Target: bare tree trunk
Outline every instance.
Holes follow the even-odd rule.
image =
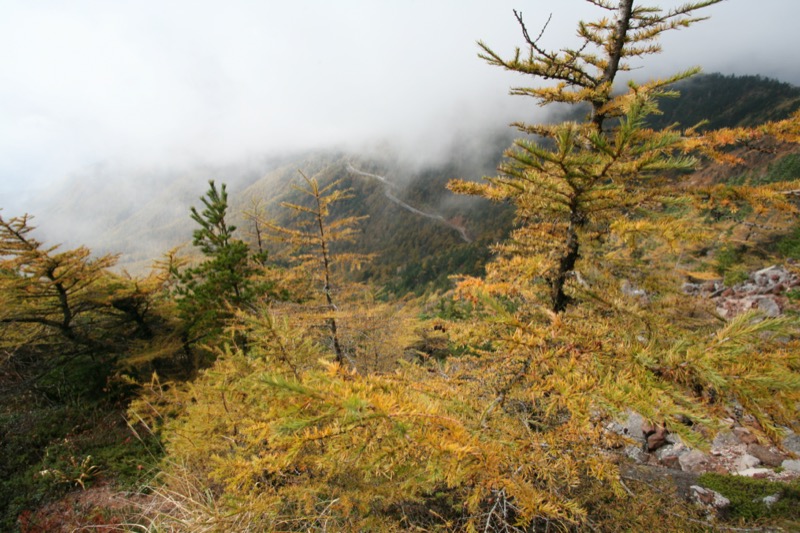
[[[604,120],[605,122],[606,114],[602,109],[608,102],[612,86],[618,71],[624,48],[627,38],[627,34],[630,24],[634,0],[621,0],[618,7],[619,13],[616,29],[609,53],[609,61],[599,81],[598,88],[607,83],[607,93],[609,96],[601,100],[596,100],[592,103],[593,107],[592,121],[598,131],[602,131]]]
[[[330,270],[330,260],[328,250],[328,245],[325,234],[323,216],[323,207],[321,203],[318,191],[315,190],[317,205],[317,219],[323,263],[324,286],[323,290],[331,313],[335,312],[336,308],[332,298],[331,291],[332,293]],[[341,365],[344,361],[344,354],[340,344],[338,335],[337,324],[334,316],[331,316],[326,320],[331,333],[336,360]]]

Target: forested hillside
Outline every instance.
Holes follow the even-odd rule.
[[[88,245],[97,253],[122,254],[118,266],[137,273],[146,272],[153,258],[176,246],[188,244],[192,221],[185,215],[209,179],[227,182],[231,191],[233,215],[247,231],[240,215],[257,202],[265,217],[285,217],[278,205],[291,191],[291,183],[298,180],[298,168],[312,174],[324,173],[320,180],[344,179],[357,195],[345,208],[349,214],[369,215],[362,237],[350,246],[361,253],[377,254],[375,260],[356,276],[359,280],[372,280],[398,294],[446,288],[449,276],[458,273],[479,274],[488,256],[489,246],[502,240],[512,227],[512,210],[486,202],[458,198],[444,187],[453,178],[476,180],[493,173],[512,137],[509,131],[497,129],[484,136],[481,150],[453,147],[445,163],[419,168],[404,164],[393,156],[379,157],[337,152],[306,153],[254,160],[239,166],[198,168],[184,173],[159,168],[129,176],[112,167],[97,167],[90,173],[71,177],[42,198],[37,206],[47,223],[39,230],[50,240],[71,245]],[[701,74],[674,85],[681,97],[660,100],[661,114],[647,118],[656,129],[677,123],[687,128],[708,119],[705,129],[754,125],[768,121],[788,118],[800,105],[800,89],[788,84],[755,76],[726,76],[719,74]],[[439,224],[393,204],[380,182],[348,171],[348,164],[385,177],[396,186],[391,193],[416,208],[465,225],[471,244]],[[709,172],[723,179],[740,172],[736,167],[715,165]],[[764,167],[775,157],[760,157],[747,153],[749,167]],[[569,116],[579,119],[587,113],[583,110]]]
[[[703,123],[702,129],[709,130],[742,126],[754,126],[767,121],[786,119],[800,108],[800,89],[790,84],[757,76],[727,76],[716,73],[695,76],[675,85],[674,89],[680,93],[681,97],[662,100],[660,107],[662,114],[650,118],[648,122],[655,128],[659,129],[677,123],[684,127],[690,127]]]
[[[578,108],[561,123],[516,123],[516,140],[488,133],[483,150],[454,151],[445,163],[422,169],[392,158],[331,152],[282,157],[230,170],[233,179],[207,175],[208,169],[160,188],[156,178],[141,181],[140,206],[97,205],[88,212],[105,231],[93,251],[77,242],[56,246],[30,216],[0,213],[0,529],[12,531],[484,531],[791,531],[800,529],[800,228],[797,217],[800,194],[800,90],[762,77],[700,76],[692,69],[664,79],[618,84],[617,77],[655,52],[662,32],[700,30],[709,0],[663,10],[621,0],[592,3],[598,19],[578,25],[579,48],[546,49],[516,10],[522,48],[507,56],[479,41],[480,57],[490,65],[522,75],[528,86],[511,90],[539,105],[570,104]],[[62,196],[59,216],[68,217],[95,194],[89,183]],[[132,249],[127,272],[114,246]]]

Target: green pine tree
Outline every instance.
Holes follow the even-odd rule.
[[[198,343],[212,346],[219,339],[226,324],[233,316],[236,310],[246,309],[259,299],[270,295],[271,283],[256,279],[256,275],[263,264],[263,251],[259,257],[259,263],[252,260],[248,244],[235,236],[236,226],[230,224],[228,213],[229,206],[226,184],[218,188],[212,179],[205,196],[201,197],[203,209],[191,208],[191,217],[199,226],[193,233],[193,244],[203,255],[202,261],[181,271],[174,271],[179,280],[176,291],[179,312],[185,324],[184,341],[187,350]]]

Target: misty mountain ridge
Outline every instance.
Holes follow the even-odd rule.
[[[389,285],[399,292],[446,284],[448,275],[456,273],[478,274],[489,255],[489,245],[503,239],[512,226],[512,210],[479,199],[458,197],[444,187],[451,178],[479,179],[485,175],[491,175],[517,132],[509,128],[488,130],[484,138],[458,138],[437,162],[426,164],[408,162],[385,146],[364,155],[335,150],[287,154],[218,167],[200,166],[190,170],[154,169],[136,172],[103,164],[67,179],[44,195],[35,207],[40,235],[48,243],[61,242],[70,247],[85,244],[96,253],[121,253],[119,267],[142,273],[164,252],[181,244],[189,255],[193,223],[189,216],[189,207],[198,205],[210,179],[227,184],[231,199],[231,212],[243,238],[247,238],[248,223],[240,214],[259,200],[268,218],[285,222],[288,215],[279,202],[295,198],[292,186],[299,178],[298,170],[324,184],[341,179],[343,188],[351,188],[355,197],[338,205],[336,215],[368,216],[353,251],[376,254],[375,262],[359,274],[361,279]],[[758,76],[729,76],[713,74],[697,76],[675,85],[682,97],[661,100],[662,115],[650,117],[651,126],[658,128],[677,123],[686,128],[707,119],[706,128],[753,125],[787,117],[800,107],[800,88]],[[742,170],[731,169],[711,171],[716,180],[734,175]],[[767,165],[771,159],[762,155],[753,165]]]

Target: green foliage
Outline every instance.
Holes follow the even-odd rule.
[[[780,240],[777,245],[778,250],[783,257],[796,260],[800,260],[800,225],[793,227],[791,232]]]
[[[418,296],[428,293],[442,292],[452,288],[452,276],[462,275],[477,276],[484,274],[485,265],[491,257],[491,251],[485,242],[473,242],[444,252],[435,256],[408,263],[398,269],[396,276],[386,284],[386,290],[388,294],[399,296],[411,293]]]
[[[224,326],[232,317],[235,310],[245,308],[260,299],[271,296],[272,283],[256,277],[257,273],[262,269],[266,258],[265,250],[257,251],[257,257],[252,258],[247,244],[234,236],[236,227],[228,223],[228,197],[225,183],[219,190],[211,179],[206,195],[200,198],[204,206],[201,212],[191,207],[191,217],[199,226],[193,233],[193,245],[203,253],[203,259],[199,264],[180,270],[172,268],[180,283],[176,286],[178,311],[185,324],[184,343],[187,349],[198,343],[213,345],[219,340]],[[191,365],[196,367],[199,363],[195,360]]]
[[[726,286],[730,287],[747,280],[749,275],[749,270],[743,261],[745,252],[744,247],[728,244],[721,247],[715,254],[715,259],[716,263],[714,268],[717,273],[723,276],[723,281]]]
[[[780,159],[768,167],[767,174],[764,180],[764,183],[780,182],[797,180],[800,175],[800,154],[790,154]]]
[[[248,247],[244,242],[233,237],[236,227],[227,225],[226,218],[228,204],[226,187],[224,183],[219,192],[212,179],[209,183],[210,189],[201,200],[206,207],[199,213],[195,207],[191,208],[191,217],[200,227],[193,232],[193,245],[199,248],[206,258],[202,263],[181,273],[182,286],[179,293],[182,297],[178,307],[186,313],[188,319],[194,323],[200,322],[207,326],[217,321],[217,315],[224,312],[223,300],[237,307],[248,301],[251,296],[247,282],[251,269],[247,263]]]
[[[764,185],[776,183],[796,181],[800,175],[800,154],[792,153],[778,159],[770,164],[764,169],[757,171],[748,171],[729,180],[730,185]]]
[[[734,246],[727,245],[720,248],[715,254],[716,264],[715,269],[719,274],[723,274],[742,261],[742,250]]]
[[[0,491],[0,530],[15,531],[18,516],[59,498],[72,489],[89,486],[98,479],[114,482],[122,490],[140,490],[155,474],[155,470],[162,453],[160,445],[152,434],[140,439],[126,425],[119,410],[101,402],[74,401],[69,405],[46,402],[31,405],[32,397],[26,402],[3,402],[4,412],[0,414]]]
[[[725,75],[716,73],[699,75],[678,83],[673,87],[682,97],[665,100],[661,106],[662,114],[648,118],[648,124],[655,129],[662,129],[677,123],[686,128],[702,123],[702,129],[709,130],[740,126],[755,126],[767,121],[786,119],[800,107],[800,89],[790,84],[758,76],[747,76]]]
[[[707,473],[700,476],[698,483],[703,486],[718,492],[730,500],[731,504],[727,511],[729,518],[735,520],[787,519],[793,521],[794,525],[800,524],[800,481],[778,482],[741,476],[734,476],[711,473]],[[770,496],[777,496],[775,503],[767,504],[763,499]]]

